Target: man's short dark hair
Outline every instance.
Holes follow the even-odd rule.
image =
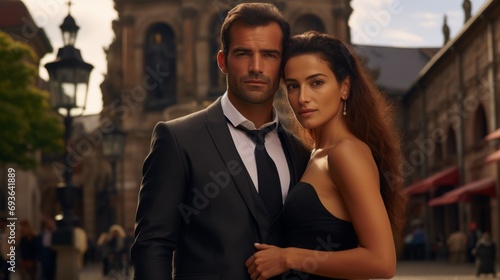
[[[253,27],[264,26],[274,22],[278,24],[282,32],[282,50],[284,51],[290,36],[290,25],[285,20],[282,14],[277,7],[269,3],[241,3],[229,11],[222,25],[220,39],[222,52],[227,56],[229,50],[230,40],[230,30],[232,25],[236,22],[240,22],[245,25]]]

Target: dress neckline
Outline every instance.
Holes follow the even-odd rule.
[[[352,222],[344,219],[339,218],[332,213],[325,207],[321,201],[317,192],[314,186],[308,182],[300,181],[296,184],[299,185],[303,185],[308,187],[311,188],[314,194],[314,196],[317,200],[319,203],[319,204],[324,211],[326,213],[335,219],[345,223],[352,224]],[[295,186],[295,188],[299,186]]]

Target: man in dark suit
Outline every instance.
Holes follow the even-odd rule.
[[[136,217],[135,242],[130,252],[135,272],[135,279],[234,280],[250,279],[244,262],[256,251],[253,244],[259,242],[282,245],[282,229],[279,216],[273,217],[259,194],[260,190],[273,186],[260,186],[254,153],[256,145],[239,126],[254,130],[278,125],[278,129],[274,129],[265,136],[265,148],[277,167],[283,202],[289,189],[299,180],[306,166],[309,154],[300,141],[285,131],[279,123],[276,111],[273,107],[273,97],[279,86],[281,55],[290,33],[290,28],[276,7],[270,4],[254,3],[244,3],[237,6],[228,13],[221,30],[222,49],[218,54],[219,69],[227,76],[227,92],[206,109],[182,118],[157,124],[153,132],[151,150],[144,163],[142,183]]]

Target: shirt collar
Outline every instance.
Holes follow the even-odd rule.
[[[235,127],[241,125],[251,130],[261,129],[274,124],[278,125],[278,115],[276,110],[273,105],[272,114],[273,120],[264,124],[259,128],[256,128],[254,123],[244,117],[234,106],[230,101],[227,95],[227,90],[221,98],[221,104],[223,112],[225,116],[231,123]]]

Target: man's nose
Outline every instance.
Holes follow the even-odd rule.
[[[261,56],[257,54],[256,54],[251,57],[249,68],[249,72],[254,73],[262,73],[262,67],[263,62]]]

